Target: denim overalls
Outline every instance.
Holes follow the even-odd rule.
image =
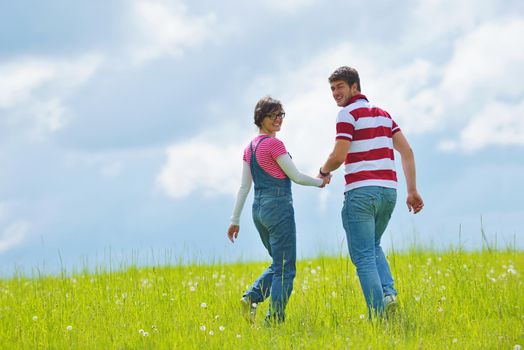
[[[254,149],[252,140],[250,147],[251,151],[250,168],[254,184],[255,193],[252,211],[253,220],[262,241],[272,258],[272,263],[260,276],[246,292],[244,296],[254,303],[262,302],[271,294],[271,300],[268,313],[268,318],[278,321],[284,321],[284,311],[293,288],[293,283],[296,272],[296,230],[292,200],[291,183],[290,178],[278,179],[268,174],[258,163],[256,157],[256,151],[258,146],[269,137],[262,137]]]

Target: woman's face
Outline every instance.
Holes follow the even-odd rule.
[[[278,109],[273,111],[267,115],[265,117],[262,121],[262,124],[260,129],[265,133],[269,134],[273,134],[279,131],[280,131],[283,121],[285,114],[282,110]]]

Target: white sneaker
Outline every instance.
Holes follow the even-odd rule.
[[[255,323],[256,313],[257,303],[251,303],[249,299],[243,296],[240,300],[241,308],[241,312],[243,317],[248,323],[253,324]]]
[[[384,310],[386,314],[387,318],[395,314],[397,309],[399,305],[397,299],[395,295],[386,295],[383,300],[384,306]]]

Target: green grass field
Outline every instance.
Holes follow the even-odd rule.
[[[216,264],[208,266],[160,266],[144,268],[130,267],[114,272],[102,271],[65,274],[61,276],[21,276],[0,280],[0,348],[5,349],[223,349],[449,349],[517,349],[524,344],[524,252],[507,251],[491,252],[449,252],[410,251],[389,256],[401,305],[394,319],[384,322],[371,322],[365,318],[366,308],[353,266],[347,257],[322,257],[298,262],[293,294],[287,308],[286,323],[276,328],[265,328],[262,323],[268,302],[260,304],[255,327],[248,325],[240,316],[239,299],[246,288],[269,263]]]

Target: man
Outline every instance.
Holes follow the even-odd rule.
[[[360,79],[357,71],[353,68],[343,66],[334,71],[329,78],[332,94],[338,106],[342,108],[337,116],[335,145],[325,164],[320,168],[319,177],[328,176],[343,163],[345,164],[345,198],[342,213],[342,219],[347,238],[348,247],[351,259],[355,265],[370,316],[381,316],[384,310],[388,313],[396,307],[396,292],[390,269],[380,244],[381,237],[385,230],[395,206],[397,180],[394,161],[394,149],[400,153],[408,192],[406,203],[410,212],[418,213],[423,207],[423,201],[416,188],[416,176],[414,156],[409,144],[397,125],[387,112],[371,104],[361,92]]]

